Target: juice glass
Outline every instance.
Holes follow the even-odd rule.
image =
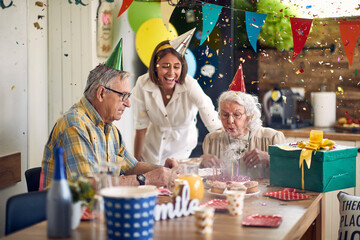
[[[187,181],[189,185],[190,191],[190,199],[197,199],[200,201],[202,200],[204,193],[204,185],[202,180],[198,173],[198,171],[201,160],[200,158],[191,158],[189,159],[180,160],[178,161],[179,165],[179,174],[178,179],[182,179]]]

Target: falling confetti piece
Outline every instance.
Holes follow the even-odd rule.
[[[42,19],[46,16],[42,15],[38,15],[38,20],[41,19]]]
[[[44,3],[39,1],[36,1],[35,4],[35,6],[42,7],[44,6]]]
[[[35,22],[34,25],[35,28],[40,29],[41,29],[41,28],[38,22]]]
[[[15,86],[13,85],[11,88],[11,90],[14,90]]]
[[[65,57],[68,57],[68,54],[64,54]]]

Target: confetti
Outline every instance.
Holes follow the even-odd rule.
[[[36,1],[35,4],[35,6],[42,7],[44,6],[44,3],[39,1]]]
[[[36,23],[35,21],[34,26],[34,27],[38,29],[42,29],[37,21]]]

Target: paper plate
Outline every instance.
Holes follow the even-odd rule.
[[[282,217],[279,215],[260,215],[256,214],[254,215],[250,215],[243,219],[242,224],[244,226],[264,227],[270,227],[275,228],[279,226],[282,220]]]
[[[219,196],[217,197],[222,197],[226,198],[226,194],[225,193],[219,194],[221,193],[217,193],[211,192],[211,189],[208,189],[208,193],[212,195]],[[245,194],[245,198],[255,195],[259,194],[260,192],[261,191],[256,191],[258,192]]]
[[[213,208],[217,210],[226,210],[227,208],[228,203],[227,202],[225,199],[214,199],[210,200],[201,204],[200,206],[212,207]]]

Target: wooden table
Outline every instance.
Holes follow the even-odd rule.
[[[284,218],[281,224],[278,228],[268,228],[244,227],[241,225],[242,217],[237,217],[231,216],[225,211],[215,213],[214,227],[212,235],[206,238],[196,232],[194,216],[185,217],[156,222],[154,228],[154,239],[169,239],[173,240],[180,239],[245,239],[249,240],[254,239],[258,240],[271,239],[277,240],[282,239],[300,239],[312,223],[316,220],[316,239],[323,239],[322,211],[323,193],[304,192],[312,197],[310,199],[297,201],[282,201],[262,196],[262,192],[282,190],[284,188],[268,186],[268,180],[265,180],[260,183],[260,194],[245,198],[245,204],[243,216],[247,216],[251,214],[275,214],[280,215]],[[81,240],[106,239],[106,229],[105,225],[97,225],[90,221],[81,223],[77,229],[72,232],[72,239]],[[46,231],[47,223],[43,222],[8,236],[3,239],[5,240],[16,239],[21,240],[25,239],[30,240],[40,240],[47,239]],[[203,201],[212,199],[213,195],[206,193]]]

